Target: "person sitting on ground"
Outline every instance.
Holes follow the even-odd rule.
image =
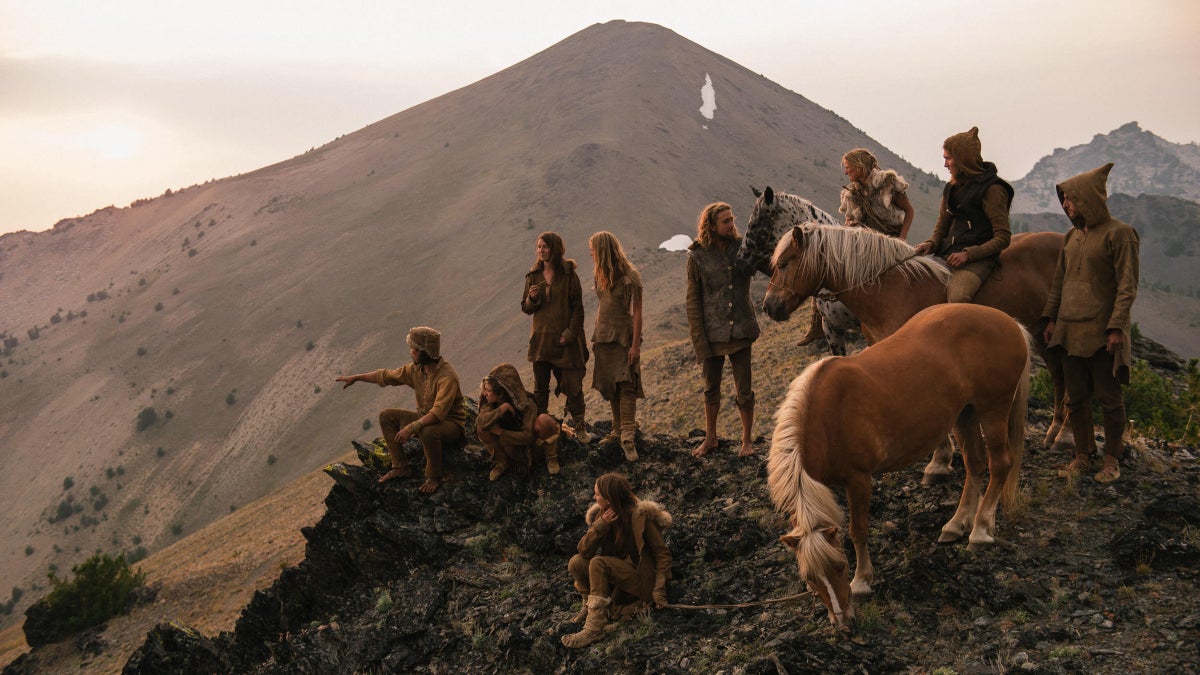
[[[947,302],[970,302],[979,288],[999,266],[999,255],[1010,243],[1009,211],[1014,193],[1012,186],[998,176],[996,165],[982,160],[978,128],[974,127],[968,131],[950,136],[944,143],[943,150],[945,165],[950,174],[950,181],[944,189],[937,222],[931,238],[915,247],[916,253],[922,255],[931,253],[945,260],[952,271],[947,287]]]
[[[740,458],[754,454],[752,435],[755,397],[751,382],[751,349],[760,332],[750,297],[750,282],[753,272],[743,274],[735,263],[735,256],[741,242],[731,205],[722,202],[706,205],[698,218],[696,241],[688,248],[686,306],[693,348],[704,377],[705,438],[692,454],[701,458],[718,445],[717,423],[721,402],[721,382],[725,359],[729,359],[735,385],[736,399],[742,430]]]
[[[558,460],[559,424],[549,414],[537,412],[536,405],[524,387],[517,369],[512,364],[502,363],[493,369],[481,384],[481,398],[476,427],[478,437],[496,463],[489,474],[489,480],[496,481],[513,463],[528,469],[532,462],[534,447],[538,448],[546,461],[548,472],[552,475],[560,473],[560,466]]]
[[[567,648],[580,648],[594,643],[603,636],[614,602],[619,606],[628,595],[639,607],[649,602],[659,609],[667,605],[666,587],[671,575],[672,555],[661,534],[673,521],[672,515],[656,502],[637,499],[625,475],[608,472],[597,479],[594,486],[594,504],[586,511],[585,520],[589,528],[578,544],[577,552],[567,564],[575,587],[583,596],[583,608],[571,621],[585,621],[582,631],[561,638]]]
[[[1093,479],[1105,484],[1120,478],[1119,461],[1123,453],[1126,418],[1121,385],[1129,383],[1131,363],[1131,309],[1137,294],[1139,271],[1139,235],[1130,225],[1111,217],[1107,205],[1107,179],[1112,162],[1059,183],[1055,188],[1063,208],[1072,225],[1061,251],[1043,317],[1049,320],[1043,335],[1048,348],[1065,351],[1063,362],[1069,419],[1077,446],[1075,459],[1059,473],[1064,477],[1089,471],[1095,450],[1091,396],[1093,392],[1101,405],[1105,440],[1103,466]]]
[[[429,327],[415,327],[406,336],[412,363],[396,369],[386,369],[335,378],[347,388],[358,381],[372,382],[382,387],[405,385],[414,388],[417,410],[385,409],[379,415],[380,428],[391,460],[391,470],[379,479],[380,483],[414,475],[402,446],[412,437],[419,437],[425,456],[425,479],[419,490],[421,494],[433,494],[442,484],[442,449],[445,444],[459,443],[463,439],[467,417],[458,377],[454,369],[440,354],[441,332]]]

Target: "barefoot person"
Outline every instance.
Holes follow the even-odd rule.
[[[1119,462],[1124,450],[1125,410],[1121,385],[1129,383],[1131,362],[1131,308],[1137,294],[1139,271],[1139,236],[1130,225],[1111,217],[1108,209],[1106,183],[1112,162],[1061,182],[1055,187],[1064,211],[1073,226],[1067,234],[1043,316],[1049,320],[1043,336],[1049,348],[1066,351],[1063,361],[1069,416],[1077,446],[1075,459],[1059,473],[1064,477],[1090,470],[1095,447],[1091,399],[1093,392],[1100,404],[1105,438],[1103,465],[1094,478],[1099,483],[1109,483],[1120,478]]]
[[[594,285],[599,300],[596,320],[592,338],[595,357],[592,385],[610,405],[613,418],[613,432],[601,440],[603,444],[619,441],[627,461],[637,461],[636,436],[638,425],[636,418],[636,400],[643,397],[640,368],[640,349],[642,338],[642,286],[640,274],[635,266],[629,261],[616,237],[606,230],[592,235],[589,241],[589,251],[595,264]]]
[[[536,261],[525,277],[521,303],[522,311],[533,318],[527,358],[533,367],[534,381],[533,396],[539,413],[548,413],[551,375],[556,379],[555,395],[564,394],[571,425],[581,443],[588,443],[591,438],[585,427],[585,401],[582,389],[588,352],[584,332],[584,313],[581,284],[575,260],[565,258],[565,243],[556,232],[543,232],[536,241]]]
[[[524,387],[517,369],[512,364],[502,363],[495,367],[481,383],[481,396],[476,428],[478,438],[493,457],[495,464],[489,475],[489,480],[494,481],[504,474],[511,465],[517,465],[527,469],[531,465],[535,450],[545,458],[548,471],[551,475],[559,474],[558,449],[560,426],[548,413],[538,413],[536,405]]]
[[[457,374],[454,369],[440,354],[440,332],[430,327],[415,327],[406,336],[412,363],[396,369],[386,369],[335,378],[346,388],[358,381],[370,382],[383,386],[407,385],[414,389],[418,411],[399,409],[384,409],[379,416],[380,427],[391,459],[391,470],[379,479],[380,483],[413,475],[413,470],[403,450],[403,444],[413,437],[419,438],[425,455],[425,480],[418,490],[423,494],[432,494],[442,486],[442,449],[444,444],[462,441],[467,417]]]
[[[740,457],[753,455],[752,432],[755,396],[751,383],[751,346],[760,334],[749,292],[751,275],[740,272],[734,260],[741,241],[731,206],[723,201],[706,205],[698,218],[696,239],[689,249],[687,264],[687,285],[686,306],[692,343],[697,361],[702,367],[704,386],[705,438],[692,454],[700,458],[718,445],[717,422],[721,400],[721,382],[725,359],[729,359],[735,385],[736,399],[742,430]]]
[[[660,608],[667,604],[666,586],[671,574],[672,555],[660,532],[671,525],[672,517],[659,503],[636,498],[627,479],[622,474],[608,473],[599,477],[594,484],[594,504],[586,511],[585,520],[589,528],[578,544],[576,553],[567,564],[575,587],[583,596],[583,608],[572,621],[585,621],[582,631],[561,638],[567,648],[582,648],[602,638],[613,604],[634,603],[651,603]]]

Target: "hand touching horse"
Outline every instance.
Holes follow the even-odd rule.
[[[867,546],[868,520],[873,473],[900,470],[929,453],[952,428],[962,447],[966,476],[957,511],[942,529],[939,542],[955,541],[969,531],[970,549],[993,543],[997,503],[1009,504],[1016,495],[1023,452],[1029,364],[1029,334],[1002,311],[974,304],[942,304],[923,310],[892,335],[852,357],[828,357],[808,367],[791,385],[778,411],[768,463],[768,485],[775,508],[791,517],[792,530],[780,539],[795,552],[801,577],[826,606],[832,623],[842,631],[853,631],[854,611],[850,595],[870,594],[874,573]],[[848,581],[848,561],[841,545],[842,515],[830,487],[844,488],[850,512],[849,530],[858,561],[852,583]],[[985,470],[991,473],[984,493]]]

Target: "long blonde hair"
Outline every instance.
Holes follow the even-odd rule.
[[[726,210],[732,210],[731,204],[723,202],[716,202],[708,205],[700,213],[697,224],[697,240],[703,248],[708,248],[712,245],[718,220],[719,214]],[[732,233],[734,237],[740,236],[735,224]]]
[[[615,283],[623,277],[629,278],[640,284],[640,274],[636,267],[627,257],[618,239],[611,233],[607,231],[600,231],[593,234],[589,239],[589,245],[595,261],[594,281],[597,291],[608,291],[612,289]]]

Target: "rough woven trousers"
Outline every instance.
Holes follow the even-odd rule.
[[[461,442],[463,435],[462,429],[456,424],[445,420],[422,427],[418,435],[423,448],[426,461],[424,474],[427,479],[441,480],[442,475],[442,450],[444,445]],[[396,434],[403,428],[420,417],[417,412],[403,409],[385,409],[380,414],[379,419],[381,432],[390,454],[393,458],[399,458],[399,467],[409,467],[409,462],[403,450],[395,441]]]
[[[637,568],[627,559],[608,556],[595,556],[589,559],[580,554],[575,554],[568,563],[568,569],[574,581],[575,588],[585,594],[610,597],[610,584],[644,601],[651,600],[641,586]]]
[[[739,410],[753,409],[755,396],[751,383],[751,348],[747,347],[728,356],[734,380],[737,406]],[[704,391],[704,403],[711,405],[720,404],[720,388],[725,356],[717,355],[705,359],[702,367],[705,384]]]

